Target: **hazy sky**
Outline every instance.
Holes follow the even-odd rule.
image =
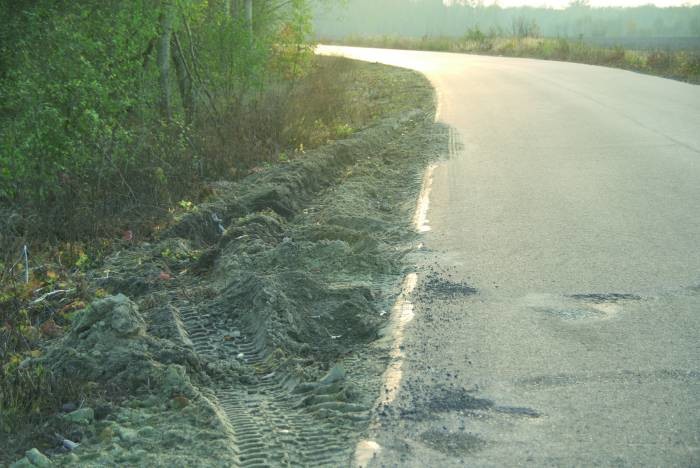
[[[589,4],[593,7],[618,6],[625,7],[654,4],[660,7],[687,5],[700,5],[700,0],[609,0],[590,0]],[[484,5],[488,5],[496,2],[502,7],[520,6],[524,5],[533,6],[545,6],[555,8],[565,8],[570,2],[570,0],[483,0]]]

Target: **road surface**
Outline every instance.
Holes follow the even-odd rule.
[[[453,275],[451,280],[475,287],[479,292],[450,300],[416,299],[416,318],[404,336],[405,361],[402,385],[393,409],[372,435],[381,448],[372,464],[380,466],[700,466],[700,87],[615,69],[559,62],[439,53],[321,46],[319,52],[415,69],[425,74],[437,89],[439,118],[455,132],[450,158],[434,168],[427,217],[430,230],[423,234],[425,254],[418,260],[420,272],[435,265]],[[419,418],[421,404],[432,414]]]

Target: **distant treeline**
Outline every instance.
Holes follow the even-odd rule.
[[[376,36],[380,35],[412,37],[433,36],[449,36],[458,37],[476,29],[486,35],[497,36],[517,36],[523,34],[523,24],[529,36],[580,38],[700,38],[700,5],[664,8],[660,8],[650,5],[631,8],[592,8],[583,0],[574,0],[568,8],[562,10],[530,7],[502,8],[496,5],[486,6],[479,2],[457,1],[447,5],[441,0],[350,0],[342,10],[319,5],[315,17],[315,26],[318,37],[335,39],[350,36]]]

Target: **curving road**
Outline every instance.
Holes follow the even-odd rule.
[[[437,303],[418,298],[416,319],[406,336],[404,384],[396,405],[408,405],[439,394],[446,385],[470,389],[469,395],[490,404],[435,407],[431,418],[389,419],[374,435],[381,446],[376,465],[432,466],[700,466],[700,87],[615,69],[559,62],[440,53],[320,46],[319,52],[415,69],[425,74],[438,91],[439,119],[455,131],[450,158],[434,168],[428,218],[430,229],[423,237],[427,252],[419,261],[425,268],[435,263],[478,290],[477,294]]]

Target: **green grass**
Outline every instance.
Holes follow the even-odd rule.
[[[386,36],[363,37],[359,36],[352,36],[340,41],[327,41],[333,43],[355,46],[418,50],[440,51],[512,57],[522,57],[572,62],[618,68],[699,84],[700,80],[700,51],[696,50],[672,51],[666,50],[644,51],[630,50],[619,47],[610,48],[594,46],[580,41],[561,38],[511,37],[493,37],[484,35],[478,31],[471,31],[462,38],[425,36],[421,38]]]

